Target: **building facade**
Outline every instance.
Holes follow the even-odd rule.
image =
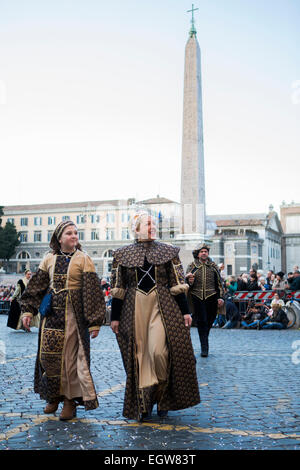
[[[4,208],[3,225],[8,221],[13,222],[20,234],[21,243],[17,248],[15,256],[5,266],[7,273],[22,273],[27,267],[35,272],[44,255],[49,251],[49,243],[56,225],[63,220],[72,220],[77,225],[81,245],[94,261],[99,276],[109,276],[111,267],[113,250],[132,241],[131,223],[132,217],[137,211],[146,210],[155,218],[157,226],[157,238],[180,247],[180,254],[184,267],[191,262],[193,250],[200,242],[192,239],[189,244],[179,236],[182,223],[181,205],[169,199],[159,196],[138,202],[133,199],[121,200],[23,206],[8,206]],[[293,270],[294,265],[300,263],[300,205],[281,206],[282,224],[271,205],[268,213],[235,215],[207,215],[207,235],[211,241],[211,249],[210,254],[216,263],[224,263],[226,274],[237,276],[253,267],[266,272],[271,269],[275,272],[282,270],[286,273]]]
[[[273,207],[271,205],[268,213],[258,214],[228,215],[218,215],[208,216],[209,219],[215,223],[215,231],[212,238],[213,240],[211,254],[216,263],[224,263],[226,274],[238,276],[244,272],[249,272],[250,268],[260,269],[266,273],[269,269],[277,272],[282,269],[282,264],[281,247],[283,232],[277,213],[273,211]]]
[[[282,262],[283,271],[287,273],[289,272],[293,272],[295,265],[300,266],[300,204],[294,203],[287,204],[283,202],[280,208],[280,216],[283,229],[284,232],[282,240],[282,256],[283,264]]]
[[[8,273],[21,273],[28,269],[36,271],[42,259],[49,250],[49,244],[54,229],[61,221],[72,220],[78,228],[79,240],[83,248],[92,258],[99,276],[108,276],[111,268],[113,250],[130,242],[133,238],[131,230],[131,220],[136,211],[146,210],[152,214],[156,221],[158,229],[158,237],[165,240],[173,240],[178,231],[179,223],[176,217],[176,212],[179,205],[171,200],[158,197],[138,202],[133,199],[123,200],[80,202],[76,203],[11,206],[4,207],[4,215],[2,219],[3,227],[7,221],[13,223],[20,234],[21,243],[17,248],[15,255],[5,266]]]

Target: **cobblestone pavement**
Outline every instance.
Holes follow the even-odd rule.
[[[159,420],[155,411],[151,421],[143,423],[125,419],[122,415],[125,376],[120,354],[113,334],[108,326],[102,327],[98,338],[91,341],[92,372],[98,393],[100,405],[98,409],[88,412],[79,406],[76,418],[68,422],[60,422],[57,415],[43,415],[44,403],[33,391],[33,374],[39,330],[35,329],[30,333],[12,330],[6,327],[7,315],[0,315],[0,349],[2,353],[0,367],[0,449],[78,450],[82,449],[115,450],[210,450],[257,449],[285,450],[300,449],[300,330],[270,331],[226,330],[212,329],[210,337],[210,354],[208,358],[201,358],[197,330],[192,327],[191,334],[197,360],[197,371],[202,402],[196,407],[169,413],[169,418]]]

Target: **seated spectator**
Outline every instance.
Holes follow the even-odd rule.
[[[259,325],[260,320],[264,319],[266,315],[266,312],[265,307],[263,307],[255,305],[255,301],[251,301],[248,308],[246,312],[241,318],[242,319],[241,324],[242,328],[246,329],[249,328],[257,328]]]
[[[222,314],[217,314],[217,315],[213,323],[212,328],[221,328],[226,323],[226,319],[224,315]]]
[[[273,290],[284,290],[286,287],[286,283],[284,279],[284,274],[283,272],[279,272],[276,274],[276,278],[273,284],[272,289]]]
[[[271,305],[271,309],[273,309],[273,306],[276,305],[280,305],[282,308],[285,304],[284,301],[281,299],[278,293],[275,293],[274,298],[272,300]]]
[[[212,326],[212,327],[217,328],[222,327],[226,322],[225,313],[226,315],[225,306],[225,302],[222,306],[218,306],[217,313],[217,315]]]
[[[224,326],[221,328],[225,329],[228,329],[235,328],[240,320],[240,314],[237,307],[232,300],[233,299],[229,297],[229,298],[225,300],[226,312],[226,322]]]
[[[290,285],[290,289],[295,291],[300,290],[300,271],[298,270],[299,271],[295,271],[293,275],[293,280],[291,284]]]
[[[259,328],[262,329],[286,329],[289,322],[288,318],[286,314],[283,309],[282,309],[280,304],[274,304],[272,310],[270,310],[268,314],[264,319],[259,322]]]

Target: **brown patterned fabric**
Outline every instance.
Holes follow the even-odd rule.
[[[37,315],[40,304],[45,294],[49,291],[49,287],[50,279],[48,272],[38,269],[38,271],[33,275],[28,284],[27,287],[21,297],[21,302],[20,300],[21,308],[21,313],[30,313],[33,315]]]
[[[171,268],[169,272],[169,275],[170,287],[173,287],[178,284],[185,284],[185,277],[184,270],[182,266],[181,262],[178,256],[177,256],[172,259],[171,264]]]
[[[144,263],[145,256],[150,264],[159,265],[167,262],[179,255],[178,254],[180,249],[177,247],[156,241],[150,241],[148,242],[136,242],[130,245],[121,248],[114,251],[114,258],[116,263],[121,265],[125,267],[142,267]]]
[[[82,276],[82,292],[83,314],[89,328],[97,326],[101,326],[104,320],[103,314],[106,309],[105,301],[103,293],[98,275],[94,272],[84,272]]]
[[[61,393],[61,376],[64,357],[64,346],[67,309],[67,303],[71,301],[76,320],[80,339],[83,345],[84,353],[89,368],[90,364],[90,338],[88,328],[102,325],[105,317],[105,302],[99,280],[95,272],[82,272],[82,289],[67,290],[67,275],[71,259],[57,254],[53,277],[53,291],[50,287],[50,278],[48,272],[39,269],[30,281],[21,299],[23,312],[31,312],[36,315],[41,301],[46,292],[52,291],[52,313],[41,322],[38,343],[38,353],[35,367],[34,390],[43,399],[50,403],[59,398],[63,400]],[[84,402],[80,396],[77,400],[79,404],[84,405],[86,410],[93,409],[99,406],[95,390],[95,399]]]
[[[112,287],[118,287],[126,290],[121,314],[117,339],[120,349],[127,377],[124,401],[123,416],[132,419],[139,419],[145,409],[157,402],[160,410],[175,410],[182,409],[196,405],[200,402],[200,398],[195,365],[195,359],[189,330],[184,324],[184,319],[176,301],[170,292],[170,288],[184,282],[184,274],[178,255],[179,249],[159,242],[152,242],[151,254],[136,243],[118,250],[113,262],[114,271],[112,277]],[[162,320],[166,333],[169,354],[168,381],[159,391],[157,385],[141,391],[138,387],[138,374],[135,337],[135,301],[137,282],[136,265],[143,265],[145,255],[149,262],[155,263],[156,292]]]

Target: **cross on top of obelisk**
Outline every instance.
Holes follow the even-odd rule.
[[[199,10],[199,8],[194,8],[194,4],[192,4],[192,9],[187,11],[188,12],[192,12],[192,17],[191,22],[192,24],[190,32],[190,37],[192,37],[197,34],[197,32],[195,28],[194,17],[194,11]]]

